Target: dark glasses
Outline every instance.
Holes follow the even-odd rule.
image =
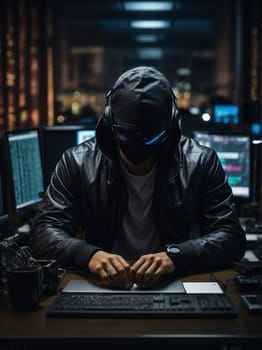
[[[134,129],[125,129],[121,127],[116,124],[113,124],[113,129],[117,138],[123,142],[127,143],[136,142],[142,143],[147,146],[158,143],[161,143],[165,141],[167,137],[167,130],[163,130],[160,132],[158,132],[149,136],[145,136],[142,132]]]

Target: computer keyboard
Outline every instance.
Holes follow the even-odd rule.
[[[261,289],[262,291],[262,276],[258,275],[253,275],[251,276],[247,275],[243,275],[239,274],[241,275],[236,275],[233,280],[236,286],[240,292],[259,292]]]
[[[228,296],[224,294],[200,294],[156,293],[117,293],[64,293],[62,292],[54,302],[48,308],[46,314],[49,317],[123,317],[127,318],[134,317],[159,317],[182,318],[236,318],[238,313]]]

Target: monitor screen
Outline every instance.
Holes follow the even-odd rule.
[[[91,136],[94,132],[93,128],[89,130],[86,126],[78,125],[68,125],[66,126],[50,126],[44,127],[41,131],[42,137],[43,153],[43,157],[45,173],[45,186],[49,185],[50,178],[57,164],[61,157],[63,152],[67,149],[76,145],[82,141],[84,141],[84,138]]]
[[[215,134],[196,132],[193,137],[201,144],[209,147],[215,150],[227,175],[229,184],[231,186],[234,196],[240,199],[250,199],[251,193],[251,165],[250,161],[251,155],[250,151],[251,147],[251,143],[250,136],[246,135],[227,134]]]
[[[78,130],[76,133],[76,144],[79,144],[89,139],[90,139],[95,136],[95,132],[97,131],[93,130]]]
[[[215,105],[214,108],[213,112],[214,116],[213,115],[215,123],[234,124],[239,124],[239,106],[237,105]]]
[[[42,158],[41,153],[39,133],[37,129],[32,129],[28,130],[22,130],[4,133],[4,138],[6,149],[6,162],[8,174],[8,185],[9,183],[11,193],[13,193],[13,206],[16,211],[20,211],[24,208],[32,207],[41,201],[41,195],[44,190],[43,177]]]
[[[256,136],[260,136],[262,133],[262,128],[260,123],[251,123],[250,126],[250,131],[252,135]]]

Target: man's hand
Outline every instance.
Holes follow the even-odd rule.
[[[118,255],[105,252],[106,251],[99,250],[92,256],[89,262],[88,267],[91,272],[100,276],[102,280],[104,285],[113,287],[122,288],[131,288],[133,282],[132,271],[130,266],[125,259]]]
[[[169,258],[166,252],[158,252],[160,253],[150,254],[144,255],[139,258],[132,267],[134,281],[138,286],[140,288],[147,288],[151,287],[156,284],[160,277],[164,274],[170,274],[175,271],[175,267],[173,261]]]

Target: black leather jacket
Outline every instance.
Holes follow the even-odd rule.
[[[116,155],[116,150],[108,132],[101,131],[101,124],[97,129],[97,137],[83,143],[66,151],[63,155],[55,170],[33,223],[29,239],[33,256],[37,258],[55,259],[63,266],[75,266],[86,269],[90,258],[94,252],[100,249],[110,251],[116,236],[121,233],[119,231],[127,203],[127,192]],[[240,260],[245,252],[246,244],[244,233],[235,214],[232,192],[216,154],[212,149],[201,146],[193,140],[182,136],[177,149],[164,153],[158,164],[155,193],[153,200],[157,232],[163,245],[174,243],[180,247],[181,253],[176,262],[177,272],[189,274],[231,267],[235,261]]]

